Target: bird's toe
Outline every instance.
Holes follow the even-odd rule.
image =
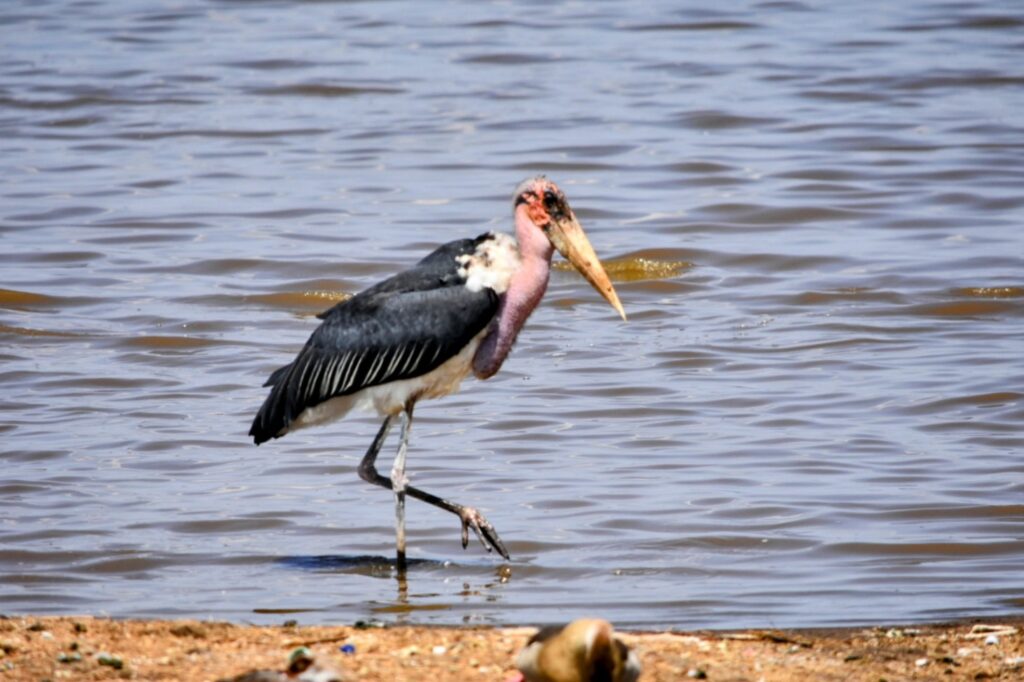
[[[464,550],[468,544],[468,530],[472,529],[484,548],[489,552],[496,551],[505,559],[509,560],[510,556],[492,524],[474,508],[464,507],[459,514],[462,524],[462,543]]]

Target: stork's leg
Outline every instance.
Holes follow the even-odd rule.
[[[403,571],[406,567],[405,498],[408,481],[405,471],[406,455],[408,446],[409,432],[411,428],[413,403],[409,403],[401,415],[401,430],[399,447],[392,468],[390,482],[395,495],[396,505],[396,525],[397,569]]]
[[[511,558],[493,526],[474,508],[461,505],[443,499],[405,483],[404,494],[459,516],[462,527],[462,548],[468,547],[468,533],[471,528],[487,551],[496,551],[506,560]],[[393,491],[393,480],[378,473],[375,465],[378,454],[393,424],[393,416],[387,416],[378,433],[359,466],[359,475],[363,480]],[[411,425],[411,410],[403,429],[404,441],[408,440],[408,432]],[[405,449],[399,448],[403,458],[403,475]]]
[[[390,490],[393,486],[392,480],[381,476],[376,469],[375,462],[382,446],[390,432],[393,425],[393,415],[387,415],[384,420],[374,440],[361,461],[358,471],[361,478],[366,481]],[[401,571],[405,569],[404,497],[404,485],[402,491],[396,493],[396,514],[398,523],[397,552],[397,568]],[[407,438],[407,423],[403,418],[402,438],[404,442]],[[404,449],[400,447],[400,454],[403,460],[403,470],[404,468]]]

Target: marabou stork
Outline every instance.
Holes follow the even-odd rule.
[[[358,468],[361,479],[394,491],[396,498],[397,555],[399,568],[405,568],[405,494],[458,515],[462,525],[462,546],[467,546],[470,527],[488,551],[494,550],[508,561],[509,555],[493,526],[476,509],[453,503],[410,485],[404,469],[414,406],[419,400],[452,394],[470,373],[483,380],[499,371],[519,332],[546,290],[553,251],[557,249],[625,319],[625,314],[613,286],[561,190],[543,175],[525,180],[517,187],[513,200],[515,238],[496,232],[443,244],[410,269],[390,277],[319,315],[323,321],[291,363],[273,372],[265,385],[272,389],[254,419],[249,433],[257,445],[298,429],[339,419],[354,407],[375,409],[384,421]],[[378,472],[374,463],[396,417],[401,417],[400,444],[389,479]]]

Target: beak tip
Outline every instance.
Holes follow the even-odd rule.
[[[607,300],[618,313],[623,321],[628,321],[624,308],[614,290],[610,286],[606,296]]]

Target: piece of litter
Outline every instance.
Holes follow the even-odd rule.
[[[289,656],[287,670],[289,674],[298,674],[303,672],[312,666],[314,659],[309,648],[303,646],[295,649]]]
[[[928,665],[929,661],[927,658],[920,658],[915,661],[915,665],[918,667],[923,667],[927,665]]]
[[[1012,626],[1002,625],[974,624],[968,634],[962,635],[966,639],[986,639],[991,634],[999,636],[1006,636],[1018,634],[1018,629]]]
[[[355,654],[356,648],[353,644],[347,643],[339,647],[339,649],[342,653],[350,655]]]
[[[444,656],[447,652],[447,648],[442,645],[437,645],[432,648],[433,655],[438,656]]]
[[[989,634],[985,639],[985,645],[998,645],[1000,641],[998,635],[994,634]]]

